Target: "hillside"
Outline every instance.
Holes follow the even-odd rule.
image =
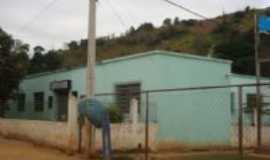
[[[232,14],[224,15],[212,19],[199,21],[197,20],[185,20],[181,21],[177,17],[173,19],[165,19],[162,26],[156,27],[150,23],[145,23],[136,28],[132,27],[125,33],[117,37],[113,36],[101,37],[97,39],[97,60],[113,58],[151,50],[155,50],[159,49],[180,52],[205,56],[210,56],[232,60],[234,61],[233,66],[233,71],[237,73],[250,74],[254,74],[254,11],[248,7],[243,11],[239,11]],[[65,67],[72,67],[84,64],[86,63],[87,40],[81,40],[79,41],[72,41],[67,44],[65,49],[54,50],[46,51],[40,46],[35,47],[35,53],[33,57],[30,61],[30,66],[28,69],[28,73],[35,73],[53,70]],[[270,41],[266,39],[265,47]]]
[[[97,41],[97,60],[106,59],[152,50],[158,49],[181,52],[205,56],[210,56],[228,59],[235,61],[233,65],[233,70],[238,73],[254,74],[254,46],[253,34],[254,26],[254,10],[246,9],[246,10],[227,15],[220,16],[213,19],[200,21],[194,20],[188,20],[180,21],[179,18],[172,19],[165,19],[161,27],[156,27],[149,23],[145,23],[137,28],[132,27],[124,34],[118,37],[111,36],[98,38]],[[86,40],[82,40],[79,42],[73,41],[68,44],[68,49],[63,52],[69,56],[64,56],[63,66],[71,66],[83,64],[85,63]]]

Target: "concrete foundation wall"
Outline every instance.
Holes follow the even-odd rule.
[[[68,132],[67,125],[66,123],[58,122],[41,121],[29,120],[25,120],[5,119],[0,119],[0,135],[12,138],[16,138],[25,140],[29,140],[35,143],[52,146],[55,147],[63,149],[63,148],[67,148],[68,144]]]
[[[78,146],[78,142],[77,135],[72,133],[77,133],[73,131],[71,133],[68,123],[62,122],[37,121],[33,120],[26,120],[4,119],[0,119],[0,135],[7,137],[20,139],[30,141],[39,144],[54,147],[61,149],[67,150],[76,151]],[[113,124],[111,132],[112,138],[112,144],[113,150],[131,150],[136,149],[140,146],[144,147],[145,135],[145,128],[144,124],[138,124],[135,130],[129,122],[125,124]],[[154,124],[150,124],[150,141],[149,143],[151,148],[155,148],[155,142],[156,134],[158,127]],[[96,129],[95,135],[95,148],[100,151],[102,142],[100,129]],[[83,142],[83,148],[85,148],[85,144]],[[87,135],[83,135],[84,137]]]
[[[135,131],[133,127],[133,126],[128,123],[124,124],[113,124],[112,127],[112,132],[111,136],[112,140],[112,146],[114,150],[130,150],[139,149],[140,147],[144,148],[145,146],[145,125],[143,124],[137,124]],[[157,141],[156,137],[158,129],[158,125],[156,124],[150,124],[149,127],[149,145],[152,150],[155,150],[156,148]],[[97,149],[100,149],[102,144],[101,137],[101,130],[97,130],[96,133],[96,138],[95,144]]]
[[[243,143],[244,147],[256,147],[257,145],[257,126],[244,126],[243,129]],[[270,126],[263,126],[262,129],[262,145],[265,146],[270,146]],[[231,142],[232,146],[238,146],[238,126],[234,126],[232,127],[232,131]]]

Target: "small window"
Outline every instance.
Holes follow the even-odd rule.
[[[257,95],[255,94],[248,94],[247,97],[247,107],[246,112],[248,113],[252,113],[251,121],[251,125],[254,126],[255,126],[256,119],[254,113],[254,108],[258,107],[257,106],[257,103],[256,98],[257,100]],[[262,96],[260,96],[259,101],[258,103],[260,104],[258,105],[262,105]]]
[[[257,99],[257,95],[255,94],[248,94],[247,97],[247,111],[252,112],[253,112],[253,109],[256,108],[257,104],[256,99]],[[262,96],[261,98],[260,96],[258,104],[259,103],[261,106],[262,102]]]
[[[49,96],[48,99],[48,108],[51,109],[53,108],[53,96]]]
[[[17,110],[20,112],[24,112],[25,110],[25,103],[26,95],[21,93],[17,95]]]
[[[116,85],[116,95],[117,93],[116,100],[117,104],[120,108],[123,113],[129,113],[130,111],[130,102],[132,98],[136,98],[138,101],[139,106],[140,104],[140,95],[141,87],[140,83],[132,83],[130,84]],[[138,112],[140,112],[140,106],[138,109]]]
[[[44,109],[44,93],[42,92],[37,92],[35,93],[34,94],[34,105],[35,111],[40,112],[42,112]]]
[[[234,114],[235,110],[235,94],[233,91],[231,94],[231,114]]]

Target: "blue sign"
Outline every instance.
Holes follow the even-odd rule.
[[[270,33],[270,17],[266,16],[260,16],[259,19],[259,23],[258,21],[259,25],[258,23],[259,32],[262,33]]]

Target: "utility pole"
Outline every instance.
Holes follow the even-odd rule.
[[[261,146],[261,106],[260,102],[261,96],[261,90],[259,84],[260,86],[261,69],[259,59],[259,50],[260,38],[258,32],[258,26],[257,21],[258,23],[257,13],[255,12],[254,20],[255,22],[255,32],[254,30],[255,38],[255,56],[256,80],[257,85],[256,88],[256,109],[253,111],[257,111],[253,114],[257,116],[256,119],[257,123],[257,147],[260,148]]]
[[[87,98],[91,98],[94,96],[95,92],[95,75],[96,55],[96,1],[98,0],[88,0],[90,1],[89,12],[88,35],[88,40],[87,59],[86,78],[86,96]],[[87,120],[88,121],[85,126],[87,131],[87,135],[89,138],[87,143],[86,152],[86,153],[89,157],[92,152],[93,154],[94,146],[94,126]]]

